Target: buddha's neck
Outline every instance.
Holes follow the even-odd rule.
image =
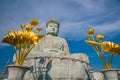
[[[57,35],[49,34],[46,35],[52,37],[57,37]]]

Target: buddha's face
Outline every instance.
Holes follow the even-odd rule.
[[[56,23],[49,23],[47,27],[46,26],[46,30],[47,34],[56,35],[58,34],[59,28],[58,24]]]

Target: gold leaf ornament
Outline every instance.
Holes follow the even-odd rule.
[[[85,42],[92,46],[97,46],[101,44],[99,43],[94,41],[86,40],[85,41]]]
[[[101,50],[109,52],[111,48],[110,45],[111,47],[110,42],[106,41],[102,43],[101,44]]]
[[[106,41],[102,43],[101,44],[101,50],[108,52],[114,55],[116,55],[120,54],[120,48],[119,44],[117,44],[113,42]]]
[[[14,46],[20,47],[21,46],[27,46],[35,43],[36,44],[39,38],[38,37],[36,34],[37,33],[31,32],[29,32],[25,30],[16,30],[18,31],[13,30],[11,31],[9,31],[7,35],[3,38],[2,42],[10,44]]]

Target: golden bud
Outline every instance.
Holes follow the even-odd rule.
[[[28,31],[32,31],[32,29],[33,29],[31,25],[26,25],[26,30]]]
[[[31,25],[35,26],[39,24],[39,23],[36,19],[32,19],[30,22]]]
[[[94,33],[94,29],[90,29],[87,31],[89,35],[95,34]]]
[[[103,35],[99,34],[96,36],[96,40],[101,40],[105,37]]]
[[[24,24],[20,24],[20,26],[22,29],[26,26]]]

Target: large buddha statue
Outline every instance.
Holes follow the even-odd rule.
[[[40,40],[39,41],[37,45],[33,48],[28,56],[25,61],[24,65],[28,66],[32,66],[32,67],[31,71],[28,71],[25,76],[24,79],[27,80],[91,80],[87,78],[89,77],[88,76],[86,72],[87,67],[84,67],[83,62],[89,64],[89,61],[87,55],[83,54],[70,54],[68,45],[65,39],[57,36],[59,31],[59,26],[60,26],[59,22],[55,19],[50,19],[46,24],[46,33],[45,37]]]

